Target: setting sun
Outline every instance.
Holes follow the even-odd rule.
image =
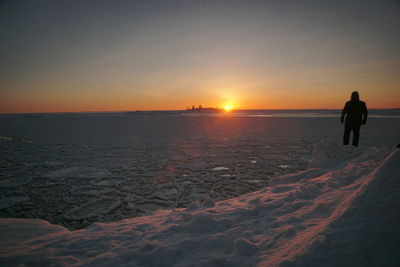
[[[232,106],[230,105],[226,105],[225,107],[225,111],[230,111],[232,108]]]

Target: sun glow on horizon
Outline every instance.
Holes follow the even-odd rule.
[[[232,106],[230,105],[225,105],[225,111],[227,111],[227,112],[231,110],[232,108]]]

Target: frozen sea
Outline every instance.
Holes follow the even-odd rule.
[[[0,115],[0,218],[38,218],[73,229],[85,228],[94,222],[109,222],[138,216],[155,209],[187,207],[190,203],[209,197],[215,201],[236,197],[265,187],[273,177],[306,169],[311,159],[313,145],[322,139],[341,143],[343,128],[339,121],[340,110],[259,110],[255,111],[239,111],[223,114],[182,113],[177,111],[165,112],[54,114]],[[400,110],[371,110],[367,125],[362,127],[359,151],[373,148],[393,148],[400,142]]]

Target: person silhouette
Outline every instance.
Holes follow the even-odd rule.
[[[352,145],[356,147],[358,146],[361,125],[365,125],[367,120],[368,112],[365,102],[359,100],[359,93],[355,90],[351,95],[351,100],[346,102],[341,115],[341,124],[345,123],[344,133],[343,138],[343,145],[348,145],[351,131],[353,131],[353,136]]]

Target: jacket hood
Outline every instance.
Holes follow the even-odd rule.
[[[359,93],[357,91],[353,91],[355,92],[352,92],[351,97],[351,101],[358,101],[359,99]]]

